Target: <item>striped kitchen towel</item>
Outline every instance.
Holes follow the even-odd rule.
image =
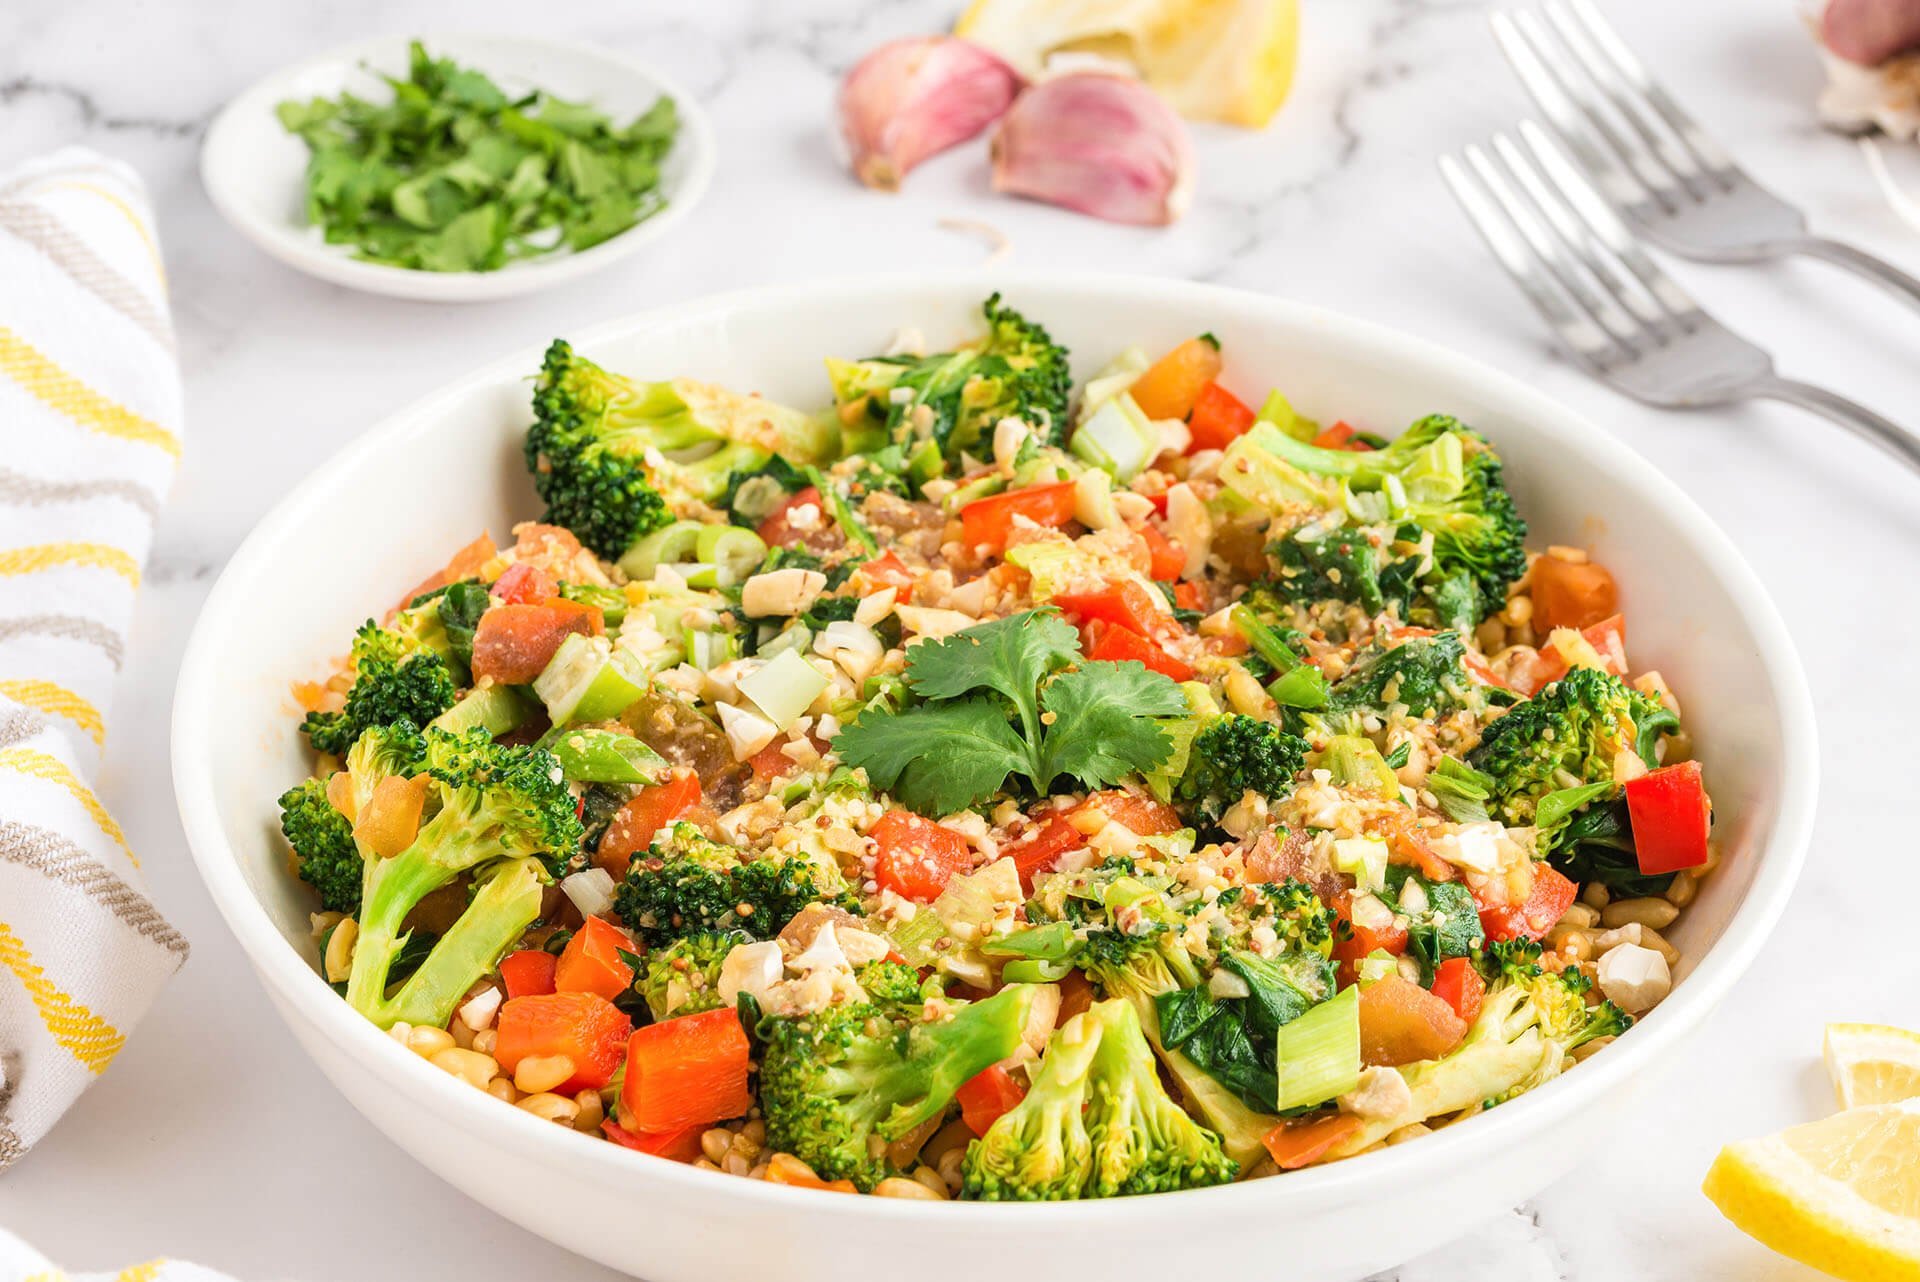
[[[187,954],[187,944],[149,902],[135,851],[92,787],[107,732],[107,712],[156,518],[181,454],[182,397],[161,259],[143,186],[128,168],[92,153],[70,149],[0,177],[0,1170],[19,1159],[111,1062],[134,1025]]]
[[[114,1272],[69,1274],[56,1267],[27,1244],[0,1226],[0,1282],[232,1282],[227,1276],[192,1264],[161,1258],[153,1259]]]

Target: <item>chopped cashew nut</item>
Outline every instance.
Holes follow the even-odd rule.
[[[1639,1014],[1649,1009],[1665,997],[1671,989],[1671,975],[1665,959],[1659,952],[1636,944],[1621,944],[1604,953],[1598,964],[1598,982],[1605,996],[1630,1014]]]
[[[1411,1108],[1414,1102],[1411,1090],[1397,1068],[1371,1065],[1360,1072],[1358,1087],[1339,1097],[1337,1103],[1343,1111],[1364,1118],[1373,1119],[1393,1117]]]
[[[826,576],[818,571],[800,568],[788,568],[754,575],[746,580],[742,589],[742,608],[749,617],[790,616],[800,614],[810,607],[826,587]]]

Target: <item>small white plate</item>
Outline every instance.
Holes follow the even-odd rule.
[[[405,78],[409,37],[385,37],[332,51],[273,74],[234,98],[211,124],[201,152],[202,182],[222,215],[256,245],[288,265],[330,282],[395,297],[434,301],[482,301],[524,294],[598,271],[665,234],[693,209],[709,185],[716,159],[712,131],[699,106],[672,82],[637,62],[601,49],[523,36],[447,33],[421,39],[430,53],[484,71],[511,94],[539,87],[563,98],[587,101],[623,123],[644,111],[662,94],[674,100],[680,129],[663,165],[660,187],[666,206],[627,231],[578,254],[565,251],[511,263],[498,271],[440,273],[358,260],[349,246],[328,244],[304,216],[307,144],[281,126],[274,109],[283,100],[335,96],[347,90],[382,101],[389,91],[376,72]]]

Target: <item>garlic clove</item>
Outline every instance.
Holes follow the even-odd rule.
[[[994,188],[1113,221],[1141,225],[1164,225],[1180,218],[1192,196],[1193,154],[1185,123],[1164,100],[1137,79],[1101,71],[1078,71],[1041,80],[1020,96],[1002,120],[992,142]]]
[[[1004,114],[1021,88],[1021,78],[1004,59],[980,46],[955,37],[935,36],[894,40],[872,51],[846,75],[838,99],[839,124],[855,177],[870,187],[894,191],[909,170],[929,157],[979,134]]]

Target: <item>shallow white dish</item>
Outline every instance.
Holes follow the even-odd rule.
[[[660,237],[691,212],[710,183],[715,161],[713,133],[702,110],[688,94],[647,66],[603,49],[523,36],[445,33],[422,38],[429,52],[484,71],[511,93],[538,87],[564,98],[589,101],[622,123],[647,109],[661,94],[674,99],[681,127],[660,174],[665,207],[632,228],[581,253],[561,252],[511,263],[499,271],[444,273],[408,269],[359,260],[349,246],[328,244],[304,215],[307,145],[282,127],[274,110],[284,100],[336,95],[346,89],[382,102],[390,92],[374,72],[406,76],[409,37],[385,37],[331,51],[270,75],[229,102],[211,124],[201,150],[201,180],[219,212],[257,246],[291,267],[336,284],[401,298],[451,302],[491,300],[524,294],[600,271]]]
[[[1671,937],[1687,956],[1672,996],[1612,1047],[1545,1087],[1437,1134],[1345,1162],[1224,1188],[1144,1198],[1048,1205],[943,1204],[815,1194],[691,1169],[560,1130],[451,1079],[355,1016],[314,971],[306,889],[287,873],[273,798],[308,771],[288,684],[318,671],[351,633],[485,526],[497,536],[539,512],[519,458],[535,349],[477,372],[370,431],[299,487],[249,537],[210,595],[182,666],[173,727],[174,780],[185,830],[206,884],[291,1029],[328,1076],[372,1122],[426,1165],[496,1212],[580,1253],[656,1282],[837,1282],[866,1268],[907,1268],[921,1282],[972,1282],[997,1259],[1032,1277],[1102,1274],[1153,1279],[1238,1274],[1316,1282],[1359,1276],[1410,1257],[1531,1196],[1579,1159],[1577,1137],[1631,1124],[1630,1102],[1752,962],[1786,903],[1805,853],[1819,771],[1809,694],[1782,622],[1731,544],[1672,482],[1600,430],[1512,379],[1425,343],[1323,311],[1239,292],[1169,281],[1084,276],[1010,277],[989,283],[977,276],[854,282],[726,295],[569,335],[591,357],[634,376],[710,378],[805,406],[827,399],[821,357],[879,350],[898,327],[914,325],[936,343],[973,333],[982,296],[995,286],[1072,348],[1080,377],[1130,343],[1152,350],[1206,330],[1223,340],[1227,383],[1250,397],[1278,385],[1303,412],[1393,433],[1425,412],[1453,412],[1497,441],[1536,543],[1587,543],[1620,577],[1637,666],[1660,668],[1680,693],[1709,772],[1725,859]]]

